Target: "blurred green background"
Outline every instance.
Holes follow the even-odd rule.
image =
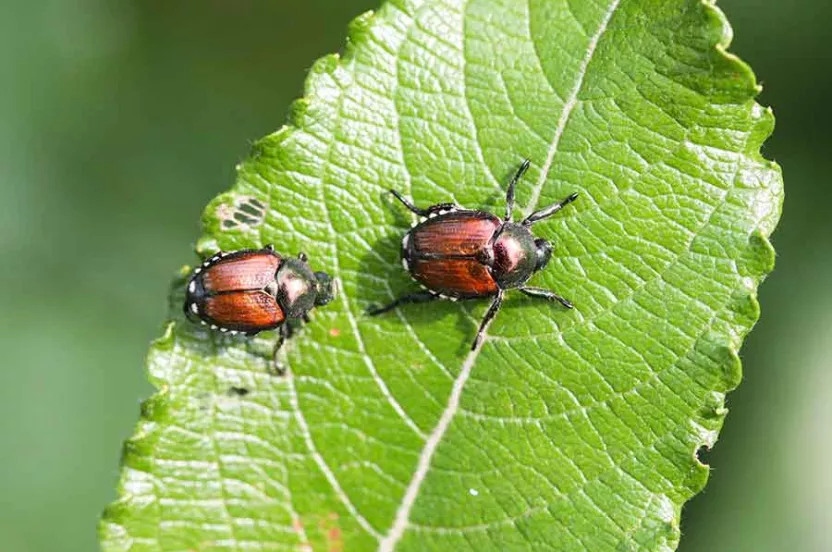
[[[6,0],[0,8],[0,285],[0,437],[0,549],[17,552],[95,550],[98,513],[114,496],[121,442],[133,432],[140,400],[149,395],[142,362],[149,341],[160,333],[170,278],[183,263],[195,260],[190,251],[203,205],[232,183],[234,164],[246,155],[249,142],[281,126],[290,101],[301,93],[305,72],[317,57],[342,47],[347,22],[379,0],[222,1]],[[736,31],[732,50],[751,63],[766,89],[760,101],[774,107],[778,123],[764,153],[782,164],[788,189],[785,214],[774,240],[778,253],[778,268],[760,290],[764,316],[743,350],[745,381],[729,398],[730,414],[718,445],[706,457],[714,468],[709,486],[684,509],[682,551],[832,551],[832,307],[831,174],[832,122],[828,101],[832,87],[832,49],[826,36],[832,17],[832,3],[826,0],[797,3],[726,0],[721,3]]]

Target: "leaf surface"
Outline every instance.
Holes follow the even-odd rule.
[[[181,278],[172,291],[172,321],[150,351],[147,369],[159,392],[145,403],[136,434],[125,446],[119,498],[104,514],[100,533],[105,550],[673,550],[678,542],[680,506],[705,485],[708,469],[695,459],[698,448],[713,445],[725,414],[724,395],[740,382],[739,345],[759,315],[755,289],[774,264],[768,238],[779,216],[783,185],[778,166],[761,158],[759,148],[773,127],[773,115],[753,100],[759,89],[749,68],[727,52],[731,30],[720,11],[708,2],[628,0],[593,2],[486,0],[398,0],[353,22],[345,55],[324,57],[311,69],[305,95],[291,110],[290,125],[256,143],[231,190],[206,208],[200,254],[273,244],[283,253],[307,252],[313,267],[337,277],[340,294],[285,346],[286,378],[268,374],[271,333],[249,340],[218,335],[183,320]],[[573,312],[511,292],[479,351],[467,351],[489,301],[406,306],[374,319],[364,309],[418,289],[399,264],[399,242],[414,219],[385,192],[392,186],[422,206],[449,201],[502,214],[506,183],[524,157],[533,165],[517,189],[518,210],[525,215],[577,191],[582,196],[563,212],[536,225],[535,234],[555,242],[554,259],[530,284],[555,290],[575,303]]]

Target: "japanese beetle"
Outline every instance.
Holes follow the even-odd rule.
[[[438,204],[425,208],[418,208],[395,190],[389,190],[406,208],[417,215],[426,219],[414,226],[403,238],[401,251],[403,266],[426,290],[405,295],[383,307],[369,309],[369,315],[378,315],[406,303],[421,303],[443,298],[454,300],[493,297],[492,302],[480,325],[470,350],[475,350],[481,342],[483,331],[500,309],[506,289],[516,289],[529,296],[557,302],[568,308],[574,307],[570,302],[552,291],[525,285],[534,273],[544,268],[550,259],[553,247],[547,240],[533,237],[530,228],[534,223],[552,216],[577,198],[578,194],[574,193],[563,200],[533,213],[518,223],[512,222],[516,184],[531,164],[527,158],[521,165],[509,183],[506,198],[506,216],[502,219],[489,212],[464,209],[451,203]]]
[[[308,320],[307,314],[313,307],[327,304],[335,297],[332,279],[325,272],[313,272],[307,263],[307,256],[301,252],[297,259],[285,257],[276,252],[271,244],[262,249],[217,253],[194,270],[187,284],[184,311],[189,318],[196,318],[203,324],[224,333],[254,335],[262,331],[280,328],[280,334],[274,349],[275,356],[292,330],[288,321],[294,319]]]

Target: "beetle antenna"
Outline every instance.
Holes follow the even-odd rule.
[[[528,169],[530,165],[530,161],[527,157],[522,163],[511,180],[508,187],[506,198],[506,210],[505,221],[507,222],[511,221],[515,202],[515,188],[518,181]]]
[[[537,222],[553,215],[559,211],[565,206],[574,201],[578,197],[579,193],[574,193],[563,200],[533,213],[524,219],[521,224],[524,226],[529,226]]]

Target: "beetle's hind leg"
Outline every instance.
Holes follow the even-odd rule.
[[[421,291],[402,296],[385,306],[381,307],[369,307],[366,312],[371,316],[375,316],[389,311],[403,304],[414,303],[420,303],[432,301],[440,298],[440,295],[436,293],[428,291]]]
[[[485,315],[479,327],[478,331],[471,348],[472,351],[476,350],[482,341],[483,334],[487,326],[496,315],[500,308],[503,300],[504,294],[503,290],[500,290],[497,294]]]
[[[447,211],[452,211],[458,209],[458,206],[452,203],[442,203],[433,205],[426,208],[419,208],[398,192],[391,189],[390,192],[409,210],[415,214],[422,217],[427,217]]]
[[[568,300],[564,298],[552,291],[534,287],[523,287],[518,290],[530,297],[545,299],[549,301],[556,301],[560,303],[565,307],[571,309],[573,308],[573,304]]]

